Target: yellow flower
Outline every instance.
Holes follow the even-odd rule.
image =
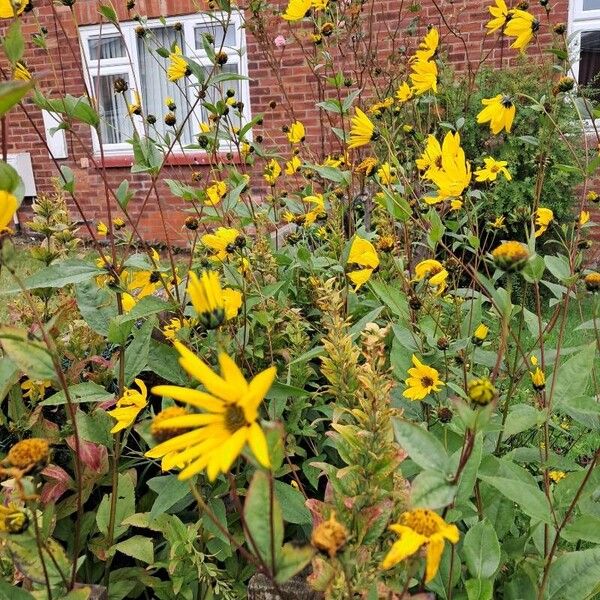
[[[28,81],[32,79],[32,75],[26,67],[23,62],[18,62],[14,64],[13,75],[13,79],[17,80]]]
[[[505,129],[507,133],[510,133],[516,110],[516,109],[509,95],[498,94],[497,96],[487,99],[482,99],[482,103],[485,107],[477,116],[477,123],[482,124],[489,122],[491,132],[495,135]]]
[[[442,149],[440,143],[433,135],[428,134],[426,146],[424,151],[420,158],[415,161],[418,169],[423,172],[423,177],[429,180],[431,174],[441,169],[442,161]]]
[[[475,330],[472,337],[472,342],[476,345],[481,345],[486,338],[489,332],[489,328],[485,324],[481,323]]]
[[[141,103],[141,99],[138,91],[133,90],[133,100],[128,106],[128,111],[130,115],[137,115],[141,114],[142,108]]]
[[[355,109],[355,113],[351,120],[350,139],[348,144],[348,148],[351,149],[366,145],[378,139],[379,135],[373,124],[365,113],[360,108],[356,107]]]
[[[243,296],[241,291],[230,288],[224,288],[222,292],[225,314],[225,319],[228,320],[235,318],[237,316],[242,305]]]
[[[180,429],[173,429],[163,426],[164,422],[171,418],[184,416],[192,414],[183,407],[175,406],[171,406],[161,411],[153,418],[150,429],[152,436],[156,442],[163,442],[179,435],[185,431]]]
[[[582,226],[589,222],[590,218],[590,212],[584,210],[580,212],[578,219],[579,225]]]
[[[325,10],[328,4],[329,0],[312,0],[312,8],[316,11],[321,10]]]
[[[104,236],[108,234],[108,226],[103,222],[99,222],[96,227],[97,233],[102,236]]]
[[[584,278],[584,282],[587,290],[594,293],[600,290],[600,272],[591,272],[586,274]]]
[[[437,29],[432,27],[424,37],[419,45],[419,49],[415,53],[411,60],[419,62],[425,62],[430,60],[434,55],[437,50],[439,42],[439,33]]]
[[[165,106],[166,106],[169,108],[173,105],[175,104],[175,100],[171,97],[166,97],[164,101]]]
[[[426,278],[430,286],[437,287],[436,295],[441,295],[446,288],[446,280],[448,276],[448,272],[439,261],[432,259],[427,259],[418,263],[415,268],[415,280],[420,281]]]
[[[489,35],[499,29],[503,28],[507,21],[509,12],[504,0],[495,0],[496,6],[491,5],[487,8],[492,17],[486,25]]]
[[[411,99],[413,95],[410,87],[406,81],[404,81],[396,92],[395,96],[398,102],[402,103],[406,102]]]
[[[9,19],[21,14],[29,3],[29,0],[0,0],[0,18],[5,19]]]
[[[478,378],[470,381],[467,386],[467,394],[472,403],[482,406],[488,405],[494,398],[496,394],[496,390],[491,381],[486,378]]]
[[[294,121],[290,126],[287,133],[288,141],[292,144],[297,144],[303,142],[305,139],[305,129],[303,124],[299,121]]]
[[[457,197],[461,195],[469,184],[472,177],[470,163],[466,160],[464,151],[460,145],[460,135],[457,133],[448,132],[445,137],[442,146],[441,168],[430,172],[429,178],[438,188],[438,193],[437,197],[426,197],[425,200],[428,204],[439,202],[449,197]]]
[[[50,448],[49,442],[43,438],[29,438],[18,442],[11,447],[6,458],[11,466],[23,470],[28,470],[36,466],[41,466],[46,464],[49,460]]]
[[[114,229],[119,230],[126,226],[125,225],[125,221],[120,217],[115,217],[112,222],[113,222]]]
[[[44,397],[47,389],[52,387],[52,382],[49,380],[44,380],[34,381],[30,379],[26,379],[20,386],[25,393],[23,393],[23,398],[27,398],[40,399]]]
[[[19,509],[15,504],[11,503],[8,506],[0,505],[0,531],[15,534],[23,533],[27,528],[29,524],[29,518],[25,510]]]
[[[189,319],[182,318],[176,317],[178,318],[172,318],[167,325],[162,328],[162,332],[167,340],[172,341],[177,338],[177,332],[184,327],[188,327],[192,324]]]
[[[586,199],[591,202],[594,203],[598,202],[600,198],[600,196],[597,192],[593,191],[589,191],[586,195]]]
[[[201,133],[208,133],[211,131],[211,127],[209,123],[202,121],[204,122],[200,122],[199,127]]]
[[[348,532],[346,528],[342,523],[338,522],[335,515],[335,511],[332,511],[328,520],[324,520],[315,527],[311,535],[311,544],[317,549],[327,553],[332,559],[345,544],[348,538]],[[296,482],[292,481],[292,484]]]
[[[475,171],[476,182],[495,181],[500,173],[504,176],[507,181],[511,181],[512,177],[506,167],[508,161],[497,161],[491,157],[486,157],[484,160],[484,167]]]
[[[453,199],[450,204],[451,208],[451,210],[455,211],[459,211],[463,206],[463,204],[462,200],[458,199]]]
[[[171,429],[187,429],[191,430],[158,445],[145,454],[150,458],[162,458],[162,467],[166,470],[178,465],[184,465],[178,479],[185,480],[205,470],[210,481],[214,481],[219,473],[226,473],[247,444],[258,462],[265,468],[271,467],[266,438],[258,422],[260,405],[275,379],[276,369],[271,367],[258,374],[248,383],[235,362],[225,353],[219,353],[220,377],[211,368],[182,344],[175,341],[175,346],[180,355],[179,363],[190,375],[203,384],[206,391],[168,385],[157,386],[152,389],[152,393],[172,398],[198,408],[204,412],[166,419],[161,426]]]
[[[168,78],[171,82],[175,82],[191,74],[191,71],[186,61],[183,57],[181,49],[177,46],[175,46],[174,51],[169,54],[169,58],[170,62],[167,71]]]
[[[263,174],[265,181],[271,185],[274,185],[281,174],[281,168],[279,164],[275,159],[271,159],[267,164],[264,169]]]
[[[312,6],[311,0],[289,0],[289,2],[284,13],[282,15],[282,19],[289,21],[297,21],[305,18],[307,14],[310,10]]]
[[[413,367],[408,369],[409,377],[405,380],[406,389],[403,393],[403,396],[412,400],[422,400],[432,392],[438,392],[444,384],[439,378],[439,374],[437,370],[423,363],[413,354],[412,359]]]
[[[355,286],[355,291],[368,281],[374,271],[379,265],[379,259],[375,248],[371,242],[356,235],[351,245],[348,258],[347,265],[348,270],[347,275],[350,280]]]
[[[0,234],[7,231],[10,232],[11,230],[9,226],[18,207],[18,202],[16,196],[4,190],[0,190]]]
[[[211,186],[206,189],[206,197],[205,203],[206,205],[215,206],[220,203],[223,198],[227,193],[227,184],[222,181],[214,181]]]
[[[286,162],[285,167],[285,175],[292,175],[298,172],[302,165],[302,161],[297,155],[293,155],[290,160]]]
[[[539,29],[540,25],[539,21],[531,14],[525,11],[517,9],[509,10],[510,18],[504,29],[504,34],[515,39],[511,45],[511,47],[523,52]]]
[[[547,208],[540,207],[536,210],[536,214],[535,223],[538,227],[534,234],[536,238],[542,235],[547,229],[549,225],[552,221],[554,216],[552,210]]]
[[[562,471],[557,470],[553,470],[548,473],[549,478],[554,482],[557,483],[559,482],[566,477],[566,473]]]
[[[496,265],[500,268],[509,272],[518,270],[524,266],[530,256],[529,250],[526,245],[517,241],[508,241],[502,243],[491,252],[492,256]]]
[[[369,113],[373,115],[377,116],[381,115],[384,111],[392,106],[394,102],[393,98],[387,96],[383,101],[373,104],[369,109]]]
[[[219,276],[215,271],[204,271],[199,279],[193,271],[190,270],[187,290],[194,308],[201,324],[208,329],[214,329],[220,325],[223,321],[225,316],[225,308]]]
[[[438,72],[436,63],[433,61],[422,62],[424,61],[419,61],[412,63],[411,68],[413,72],[410,75],[414,93],[420,95],[425,93],[430,90],[437,94],[437,78]]]
[[[426,563],[425,584],[433,579],[438,571],[446,539],[455,545],[458,541],[460,536],[458,528],[452,524],[448,524],[436,513],[427,509],[415,509],[404,513],[400,516],[400,522],[389,527],[391,531],[397,533],[400,537],[392,546],[382,563],[382,569],[389,569],[407,558],[416,554],[421,548],[425,546]]]
[[[488,225],[493,228],[496,229],[501,229],[505,228],[505,216],[498,216],[493,222],[489,222]]]
[[[202,236],[201,241],[205,247],[212,251],[212,258],[217,260],[224,261],[232,254],[236,252],[236,247],[240,244],[243,239],[238,230],[234,228],[219,227],[214,234],[206,234]]]
[[[131,426],[134,422],[138,415],[147,405],[147,388],[142,380],[136,378],[135,381],[140,391],[134,389],[126,388],[123,395],[116,403],[116,408],[107,413],[117,421],[110,433],[116,433]]]
[[[544,372],[539,368],[541,367],[536,367],[535,371],[531,372],[530,373],[532,384],[535,390],[540,391],[545,388],[545,376]]]
[[[538,360],[536,356],[535,355],[531,355],[530,357],[530,361],[533,366],[537,366],[538,364]]]
[[[397,181],[397,176],[395,167],[391,167],[389,163],[385,162],[380,167],[377,172],[377,176],[383,185],[390,185],[396,181]]]
[[[378,164],[378,160],[373,157],[367,157],[356,166],[355,171],[358,173],[364,173],[366,177],[372,175],[376,168]]]

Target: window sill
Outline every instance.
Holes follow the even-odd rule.
[[[236,152],[230,159],[227,152],[219,152],[216,154],[210,154],[203,152],[191,152],[186,154],[178,153],[169,155],[166,161],[166,166],[191,166],[196,165],[200,166],[212,164],[216,162],[220,164],[242,164],[242,159]],[[118,168],[131,167],[134,162],[133,153],[122,153],[124,154],[104,155],[103,161],[101,155],[94,156],[97,168]]]

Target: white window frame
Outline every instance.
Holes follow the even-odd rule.
[[[122,37],[127,49],[125,57],[109,59],[91,59],[89,41],[96,36],[107,37],[121,34],[113,24],[105,24],[82,26],[79,30],[81,50],[86,83],[91,96],[95,97],[94,77],[113,74],[127,74],[129,81],[129,94],[141,83],[139,59],[137,51],[137,37],[135,31],[140,25],[136,20],[119,23],[122,33]],[[229,16],[229,25],[235,33],[235,46],[222,46],[228,55],[228,63],[237,65],[239,74],[248,77],[248,66],[245,31],[241,12],[235,11],[228,15],[221,13],[217,17],[207,14],[196,14],[172,17],[149,19],[144,24],[145,29],[149,29],[173,26],[177,23],[181,23],[186,46],[182,48],[183,54],[203,66],[210,68],[214,66],[202,48],[195,49],[195,27],[200,26],[214,26],[218,29],[222,27],[221,23]],[[248,78],[237,81],[240,91],[240,99],[244,104],[242,126],[251,120],[249,85]],[[122,155],[131,156],[134,148],[128,143],[104,143],[102,150],[106,156]],[[144,121],[142,116],[133,115],[134,126],[139,135],[144,135]],[[93,153],[98,156],[101,151],[99,139],[96,130],[92,128]],[[202,119],[202,108],[199,103],[193,117],[197,125]],[[222,140],[220,151],[231,151],[231,144]],[[175,145],[172,154],[182,154],[182,149]],[[192,152],[206,152],[194,148]]]

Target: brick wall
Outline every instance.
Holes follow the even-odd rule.
[[[170,194],[162,179],[175,178],[190,182],[193,171],[208,173],[208,168],[201,165],[198,157],[190,156],[165,169],[155,191],[151,189],[148,175],[131,175],[128,165],[113,159],[102,162],[99,157],[89,157],[91,137],[89,127],[78,125],[68,135],[68,159],[53,162],[38,134],[44,131],[41,113],[27,100],[27,113],[16,108],[9,116],[9,152],[31,151],[38,193],[50,190],[59,165],[67,164],[75,173],[77,202],[88,219],[106,220],[106,191],[101,173],[105,172],[110,186],[114,190],[126,177],[137,194],[129,206],[131,214],[139,217],[139,232],[145,240],[164,240],[163,217],[169,243],[185,244],[188,235],[182,227],[185,204]],[[476,0],[422,0],[420,12],[408,11],[403,0],[377,0],[372,7],[368,2],[360,19],[368,19],[374,33],[371,54],[375,59],[376,69],[366,68],[359,53],[350,52],[340,62],[348,72],[354,88],[366,85],[379,72],[388,73],[396,67],[398,53],[410,52],[430,23],[440,28],[442,49],[460,69],[473,67],[486,55],[497,65],[507,65],[517,54],[508,48],[508,40],[499,41],[497,36],[486,36],[484,25],[488,18],[487,4]],[[338,141],[322,134],[331,130],[326,114],[315,111],[314,102],[328,93],[316,88],[315,79],[304,65],[304,57],[313,50],[307,36],[311,33],[295,25],[291,28],[277,14],[267,16],[267,35],[253,35],[251,22],[246,35],[249,67],[251,107],[252,114],[265,113],[263,126],[255,128],[255,135],[263,135],[267,147],[288,147],[280,127],[297,118],[307,127],[308,145],[320,154],[341,151]],[[74,12],[74,20],[68,7],[52,6],[52,0],[34,0],[34,12],[23,15],[24,30],[28,43],[25,60],[44,91],[54,90],[55,96],[66,93],[79,96],[85,93],[75,21],[81,25],[97,23],[99,19],[96,0],[77,0]],[[135,12],[152,17],[193,13],[197,4],[194,0],[139,0]],[[39,30],[40,25],[47,28],[49,53],[33,45],[29,38]],[[567,0],[554,2],[551,22],[567,21]],[[284,35],[288,44],[283,50],[275,49],[271,41],[279,34]],[[271,45],[271,60],[267,60],[260,49],[261,39]],[[123,2],[119,2],[119,16],[123,21],[130,18]],[[531,60],[535,60],[536,48],[527,53]],[[406,28],[410,25],[414,36],[406,37]],[[279,65],[277,79],[272,68],[274,63]],[[278,101],[274,110],[268,106],[272,99]],[[549,41],[542,35],[540,41],[542,47]],[[533,7],[544,18],[544,9]]]

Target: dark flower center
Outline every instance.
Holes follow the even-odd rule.
[[[425,376],[421,378],[421,382],[424,387],[432,387],[434,382],[432,378],[428,376]]]
[[[225,412],[224,418],[225,426],[230,433],[234,433],[244,426],[248,425],[247,421],[246,421],[244,412],[242,408],[236,405],[232,405],[227,408]]]

